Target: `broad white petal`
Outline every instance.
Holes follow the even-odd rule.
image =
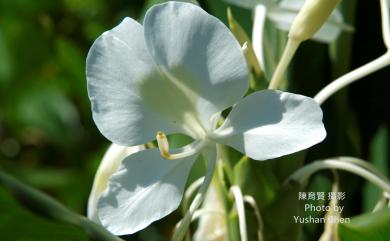
[[[188,175],[197,155],[192,156],[181,160],[166,160],[161,157],[158,149],[148,149],[129,156],[123,161],[121,167],[109,180],[108,189],[101,196],[98,202],[98,215],[101,222],[109,231],[117,235],[132,234],[144,228],[153,222],[167,215],[176,209],[180,205]]]
[[[97,202],[102,192],[106,189],[109,177],[116,172],[125,157],[129,156],[129,155],[145,149],[143,145],[137,146],[128,147],[120,146],[115,144],[111,144],[104,156],[96,172],[91,192],[88,201],[87,214],[88,218],[96,222],[100,223],[97,216]]]
[[[185,93],[189,101],[193,103],[195,115],[199,119],[206,129],[212,129],[211,122],[211,116],[233,105],[246,93],[249,84],[248,77],[248,71],[243,53],[239,44],[227,27],[221,21],[207,13],[199,7],[192,4],[177,2],[169,2],[164,4],[156,5],[147,12],[144,23],[146,44],[150,53],[163,74],[177,87],[178,91]]]
[[[172,133],[183,132],[182,121],[184,113],[191,108],[185,100],[185,96],[175,93],[175,89],[160,75],[145,46],[143,27],[133,19],[126,18],[115,28],[102,34],[95,42],[89,51],[86,68],[88,84],[88,93],[91,101],[94,121],[102,134],[114,143],[126,146],[131,146],[144,143],[155,138],[157,131],[163,131],[168,134]]]
[[[288,32],[295,18],[302,7],[305,1],[306,0],[285,0],[280,2],[278,6],[273,6],[269,8],[268,15],[269,19],[275,23],[276,27]],[[335,9],[324,24],[320,29],[313,37],[314,40],[327,43],[334,41],[340,34],[343,28],[349,29],[343,22],[343,18],[339,10]]]
[[[222,126],[216,132],[218,136],[215,140],[221,143],[232,147],[256,160],[263,160],[275,158],[305,149],[321,141],[325,138],[326,134],[322,121],[322,112],[318,104],[311,98],[300,95],[284,92],[272,90],[264,90],[252,94],[246,97],[234,107]]]

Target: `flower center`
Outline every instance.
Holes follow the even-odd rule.
[[[169,144],[168,140],[166,136],[163,132],[159,131],[156,136],[157,141],[161,156],[164,158],[169,160],[180,159],[188,157],[200,152],[208,143],[209,145],[209,140],[205,139],[199,139],[181,148],[176,149],[172,154],[169,149]]]
[[[192,137],[195,139],[203,139],[207,136],[207,132],[205,127],[202,124],[202,123],[196,116],[193,112],[185,112],[187,113],[183,113],[183,127],[190,135]]]

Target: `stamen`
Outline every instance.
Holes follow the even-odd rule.
[[[170,159],[169,147],[169,143],[166,136],[163,132],[159,131],[158,130],[156,138],[161,155],[162,156],[167,159]]]
[[[263,233],[264,227],[263,220],[261,216],[260,211],[255,200],[252,196],[248,195],[246,195],[242,198],[244,198],[244,202],[248,203],[253,209],[254,211],[254,213],[258,223],[258,229],[257,231],[258,241],[265,241]]]
[[[205,146],[208,144],[208,140],[197,140],[181,148],[175,149],[177,150],[173,152],[175,153],[170,153],[168,140],[166,136],[163,132],[159,131],[158,130],[156,137],[161,156],[164,158],[169,160],[180,159],[188,157],[200,152],[203,148]]]
[[[241,239],[241,241],[246,241],[248,240],[246,220],[245,210],[244,203],[244,199],[241,190],[242,189],[238,186],[235,185],[230,188],[230,192],[233,196],[235,200],[235,206],[237,210],[239,221],[239,227]]]

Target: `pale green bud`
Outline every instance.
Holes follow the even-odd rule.
[[[336,6],[340,0],[306,0],[303,7],[294,20],[290,29],[289,34],[289,38],[301,42],[311,38],[321,27],[325,22]]]

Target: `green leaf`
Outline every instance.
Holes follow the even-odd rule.
[[[252,160],[244,156],[234,167],[234,184],[240,186],[245,194],[253,196],[257,202],[258,206],[261,208],[268,204],[275,196],[276,188],[278,183],[274,175],[271,167],[269,162],[260,162]]]
[[[340,241],[366,241],[370,240],[381,241],[388,241],[390,236],[390,208],[386,208],[376,212],[362,215],[352,218],[350,223],[340,223],[338,229],[339,231]]]
[[[59,88],[45,84],[37,84],[29,86],[25,85],[24,91],[11,96],[10,102],[14,102],[6,109],[7,121],[11,122],[22,133],[23,128],[27,128],[36,135],[31,134],[25,137],[27,142],[34,143],[39,142],[40,137],[47,138],[55,142],[60,143],[66,141],[73,140],[77,137],[81,127],[79,121],[79,116],[75,107]]]
[[[301,240],[301,230],[302,224],[295,223],[294,216],[303,216],[303,207],[302,203],[298,200],[298,194],[303,188],[297,183],[291,183],[285,186],[284,186],[277,191],[277,195],[273,201],[266,207],[262,211],[262,215],[264,223],[264,230],[265,240],[270,241],[296,241]]]
[[[0,80],[0,84],[2,84],[2,82],[7,82],[9,79],[12,73],[13,69],[13,63],[9,49],[8,45],[7,44],[6,39],[1,31],[0,32]]]
[[[2,188],[0,188],[0,240],[27,241],[50,241],[54,240],[59,241],[85,241],[89,240],[83,231],[78,226],[63,223],[53,222],[35,215],[22,207],[13,199],[9,193]]]
[[[72,91],[77,91],[77,96],[87,99],[87,91],[85,81],[86,81],[85,74],[85,53],[73,42],[65,38],[60,37],[56,39],[56,52],[59,63],[62,68],[62,74],[66,80],[62,81],[65,87],[71,87]]]
[[[229,240],[234,241],[239,241],[240,239],[239,223],[238,216],[236,209],[234,209],[229,213],[228,220],[228,232]]]
[[[278,158],[273,160],[275,162],[273,170],[273,172],[278,179],[280,183],[282,183],[295,171],[303,165],[307,154],[307,150],[303,150],[298,152]]]
[[[388,170],[387,162],[388,158],[387,152],[388,142],[388,129],[385,127],[380,127],[374,137],[371,143],[370,148],[370,157],[369,159],[376,168],[383,171]],[[363,193],[363,207],[364,205],[363,211],[367,212],[371,211],[375,206],[378,201],[382,195],[381,191],[373,185],[369,183],[364,185]],[[387,173],[383,173],[386,175],[387,177]]]
[[[111,234],[101,226],[74,212],[68,209],[58,202],[49,196],[24,184],[0,170],[0,185],[11,191],[13,195],[18,201],[22,203],[32,211],[37,214],[50,218],[51,220],[78,226],[84,230],[91,240],[102,241],[119,241],[116,237]],[[0,193],[1,206],[0,206],[1,215],[13,209],[11,205],[3,205],[3,203],[10,203],[11,198],[5,199],[9,201],[2,201],[1,198],[7,196]],[[26,220],[17,218],[17,225],[13,225],[11,229],[13,233],[10,235],[15,235],[15,226],[19,226],[23,222],[27,224]],[[2,218],[4,218],[4,222],[0,219],[0,224],[4,223],[7,216],[0,216]],[[9,239],[0,239],[3,240],[18,240],[13,237]],[[0,230],[0,236],[4,233]],[[59,240],[57,236],[53,240]],[[76,239],[66,239],[69,240],[74,240],[79,241]],[[5,211],[1,210],[1,209],[5,207]],[[30,240],[28,239],[18,239],[21,240]],[[42,239],[32,239],[35,240],[44,240]],[[9,215],[12,217],[15,215]],[[41,230],[47,230],[48,228]]]

